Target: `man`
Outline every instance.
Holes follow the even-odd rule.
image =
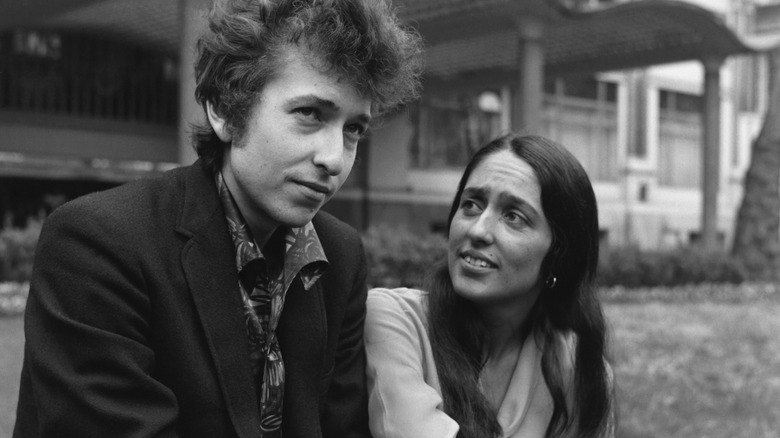
[[[85,196],[62,207],[49,216],[41,233],[25,320],[26,342],[15,437],[368,437],[362,336],[365,307],[365,261],[358,233],[319,209],[345,181],[354,161],[356,148],[373,115],[415,97],[421,48],[417,36],[401,28],[387,6],[379,0],[218,0],[209,17],[209,29],[199,40],[195,94],[208,120],[195,134],[199,161],[158,178],[131,183],[106,192]]]

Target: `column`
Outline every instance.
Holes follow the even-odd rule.
[[[544,24],[540,19],[530,18],[518,21],[517,26],[519,41],[518,71],[519,75],[512,103],[511,126],[512,130],[518,130],[531,134],[542,134],[542,120],[541,115],[543,103],[544,87],[544,72],[545,56],[542,44],[542,39]]]
[[[702,196],[701,243],[706,250],[715,250],[720,249],[718,238],[718,200],[720,169],[720,69],[723,63],[724,59],[720,57],[712,57],[701,60],[704,67],[704,90],[702,162]]]
[[[193,163],[197,156],[192,146],[191,135],[191,124],[205,120],[203,111],[196,102],[194,97],[195,85],[194,73],[195,51],[195,44],[206,24],[205,16],[213,0],[179,0],[180,13],[179,17],[181,30],[179,58],[179,116],[178,149],[179,163],[185,165]]]

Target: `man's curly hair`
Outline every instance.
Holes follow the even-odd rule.
[[[312,54],[318,66],[347,78],[360,94],[372,100],[374,112],[381,114],[415,98],[419,95],[423,48],[419,34],[402,25],[386,0],[216,0],[208,18],[208,28],[198,41],[195,69],[197,102],[205,109],[209,102],[215,112],[227,121],[228,129],[235,134],[241,134],[246,126],[247,118],[263,87],[278,70],[290,46],[297,46]],[[210,169],[215,170],[221,168],[224,151],[230,145],[221,141],[209,124],[195,125],[193,137],[196,151]]]

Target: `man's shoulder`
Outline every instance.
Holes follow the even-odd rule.
[[[187,174],[197,170],[190,166],[185,166],[162,173],[156,176],[130,181],[109,189],[84,195],[68,202],[55,210],[46,220],[57,220],[61,217],[76,218],[101,217],[105,219],[110,217],[123,218],[130,220],[151,215],[155,212],[167,211],[168,208],[173,208],[182,199],[183,183]]]
[[[354,271],[365,264],[365,255],[361,236],[355,228],[326,212],[320,211],[312,220],[315,229],[330,266],[329,272]]]
[[[354,244],[360,242],[360,234],[355,228],[327,212],[321,210],[313,217],[312,222],[323,245],[328,244],[340,244],[349,243]]]

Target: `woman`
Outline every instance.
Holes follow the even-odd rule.
[[[601,437],[613,435],[611,372],[606,359],[606,328],[594,284],[598,255],[598,222],[596,201],[588,176],[574,157],[562,147],[541,137],[509,135],[494,140],[474,155],[461,178],[448,220],[448,258],[427,281],[425,291],[409,289],[373,289],[369,294],[365,336],[368,364],[370,425],[375,438],[502,437]]]

